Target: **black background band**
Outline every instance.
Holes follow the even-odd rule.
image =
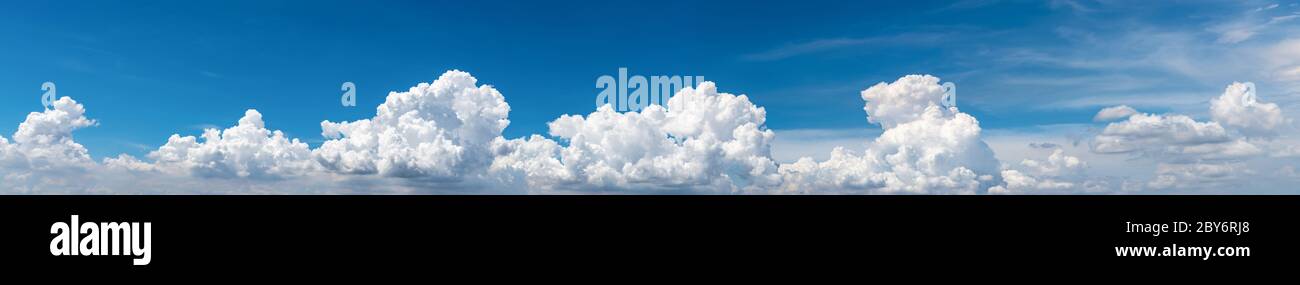
[[[19,272],[66,272],[72,270],[153,274],[363,272],[375,271],[494,277],[512,274],[582,272],[646,274],[738,268],[750,273],[811,271],[849,273],[882,268],[1128,268],[1139,267],[1214,268],[1249,267],[1264,264],[1290,264],[1299,255],[1296,212],[1300,196],[9,196],[0,198],[4,267]],[[82,222],[152,222],[152,264],[132,267],[130,256],[52,256],[48,250],[53,222],[66,222],[75,213]],[[1250,246],[1250,257],[1116,257],[1114,246]],[[1124,222],[1165,223],[1177,221],[1250,222],[1250,232],[1239,235],[1228,233],[1124,233]]]

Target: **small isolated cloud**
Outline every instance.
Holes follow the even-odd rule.
[[[1092,121],[1099,122],[1113,121],[1115,120],[1127,118],[1137,113],[1135,109],[1126,105],[1121,105],[1119,106],[1107,107],[1098,112],[1094,117]]]
[[[881,83],[862,91],[869,122],[882,125],[885,131],[870,144],[864,154],[859,155],[839,147],[833,151],[829,160],[818,162],[806,157],[794,163],[781,165],[780,170],[784,180],[780,193],[952,193],[969,194],[980,193],[998,183],[998,163],[991,150],[980,138],[981,129],[975,118],[956,109],[938,106],[943,93],[939,78],[927,75],[909,75],[890,83]]]

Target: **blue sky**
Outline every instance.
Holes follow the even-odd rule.
[[[126,3],[26,1],[2,3],[0,18],[0,123],[0,133],[8,137],[29,112],[40,111],[40,83],[54,81],[61,96],[71,96],[84,104],[100,125],[77,132],[77,138],[96,159],[125,153],[140,157],[162,145],[170,134],[197,135],[205,128],[231,126],[248,109],[258,109],[271,127],[316,146],[322,141],[320,122],[370,118],[389,91],[402,91],[420,82],[430,82],[445,70],[460,69],[501,90],[512,108],[506,139],[546,133],[546,123],[564,114],[587,114],[594,108],[595,79],[624,67],[640,75],[699,75],[717,83],[721,91],[749,95],[756,105],[766,107],[769,128],[796,136],[871,137],[881,128],[866,123],[859,92],[877,82],[890,82],[906,74],[932,74],[959,85],[959,107],[992,133],[1062,138],[1072,131],[1102,127],[1091,120],[1102,107],[1124,104],[1152,113],[1178,112],[1203,120],[1207,102],[1234,81],[1255,81],[1261,98],[1292,111],[1300,100],[1300,68],[1291,74],[1296,59],[1276,59],[1272,54],[1286,55],[1284,41],[1295,35],[1300,9],[1295,1],[966,1],[565,1],[561,3],[518,1],[134,1]],[[358,108],[338,105],[339,85],[347,80],[358,84]]]

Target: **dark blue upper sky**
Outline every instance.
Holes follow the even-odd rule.
[[[717,83],[723,92],[745,94],[768,111],[770,129],[835,129],[868,128],[858,92],[875,83],[917,73],[932,74],[959,84],[959,107],[979,118],[985,128],[1016,128],[1087,122],[1101,106],[1124,103],[1159,113],[1206,101],[1233,80],[1260,82],[1261,96],[1296,94],[1295,82],[1248,72],[1262,60],[1232,57],[1252,48],[1261,49],[1284,37],[1296,4],[1287,1],[1126,3],[1124,9],[1106,8],[1110,1],[804,1],[412,1],[157,1],[103,2],[21,1],[0,3],[0,133],[8,137],[28,112],[40,110],[41,82],[56,81],[59,94],[82,101],[99,126],[78,132],[78,138],[97,158],[122,153],[141,155],[162,144],[170,134],[195,135],[206,127],[228,127],[250,107],[263,112],[270,127],[317,145],[321,120],[352,120],[371,117],[388,92],[431,81],[445,70],[461,69],[502,91],[512,108],[506,138],[546,132],[546,123],[563,114],[585,114],[594,109],[595,79],[624,67],[640,75],[699,75]],[[358,108],[343,108],[338,103],[339,85],[347,80],[358,84]]]

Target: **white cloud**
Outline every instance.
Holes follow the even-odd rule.
[[[1184,147],[1206,144],[1229,143],[1232,139],[1224,128],[1215,122],[1198,122],[1189,117],[1181,115],[1134,114],[1124,121],[1110,123],[1092,141],[1092,150],[1101,153],[1161,152],[1168,153],[1181,153]]]
[[[25,121],[20,124],[13,137],[12,151],[17,152],[15,156],[23,156],[35,169],[72,165],[80,165],[92,162],[86,149],[80,144],[73,140],[72,132],[79,129],[96,125],[95,121],[85,117],[85,107],[69,97],[63,97],[54,102],[52,108],[41,112],[33,112],[28,115]]]
[[[505,173],[496,180],[448,181],[446,177],[429,176],[397,178],[333,173],[318,164],[307,144],[287,137],[280,131],[267,129],[260,112],[249,110],[231,129],[206,129],[200,138],[172,135],[165,144],[149,154],[149,162],[127,155],[108,157],[100,165],[92,161],[83,147],[72,140],[72,131],[96,124],[84,116],[85,108],[66,97],[55,103],[55,109],[32,114],[20,127],[15,142],[0,137],[0,191],[7,193],[50,194],[321,194],[330,193],[385,194],[461,194],[520,193],[526,187],[512,183],[510,173]],[[498,128],[476,128],[482,120],[476,113],[494,113],[492,108],[474,110],[477,106],[449,98],[423,98],[415,94],[394,94],[374,121],[383,122],[397,116],[403,128],[414,129],[424,126],[459,126],[454,137],[478,139],[482,152],[481,160],[490,160],[491,154],[486,154],[492,141],[500,141]],[[437,122],[419,125],[421,116],[438,118]],[[434,83],[429,92],[445,92],[435,89],[449,86],[444,83]],[[473,90],[450,91],[457,97]],[[467,73],[451,72],[452,77],[468,77]],[[493,129],[495,134],[483,134],[482,129]],[[337,124],[343,129],[358,124]],[[385,116],[385,112],[403,115]],[[346,141],[349,137],[330,142]]]
[[[261,113],[255,110],[247,110],[236,126],[224,130],[206,129],[200,138],[175,134],[168,139],[167,143],[148,155],[155,162],[148,164],[127,156],[120,156],[115,159],[106,159],[104,163],[109,166],[139,171],[159,171],[174,174],[213,178],[240,178],[273,179],[304,174],[316,168],[315,163],[311,160],[309,147],[299,140],[286,138],[282,132],[277,130],[273,131],[266,128]]]
[[[80,180],[85,176],[89,168],[95,165],[85,148],[74,140],[72,133],[76,130],[96,125],[97,122],[86,117],[84,107],[69,97],[63,97],[53,102],[52,108],[39,112],[31,112],[20,125],[14,135],[12,142],[0,136],[0,190],[9,193],[36,193],[71,192],[66,189],[76,189]]]
[[[1270,153],[1284,152],[1290,149],[1286,145],[1271,142],[1281,127],[1289,123],[1276,104],[1259,102],[1247,96],[1251,94],[1246,84],[1234,83],[1227,87],[1224,93],[1210,102],[1210,114],[1213,121],[1200,122],[1184,115],[1163,115],[1137,114],[1130,116],[1128,120],[1110,123],[1092,140],[1091,149],[1097,153],[1132,153],[1158,162],[1155,177],[1144,186],[1151,189],[1157,189],[1209,187],[1225,181],[1240,179],[1240,174],[1251,172],[1243,162]]]
[[[909,75],[890,83],[881,83],[862,91],[869,122],[881,124],[885,130],[867,149],[862,156],[840,148],[833,151],[830,159],[819,163],[807,158],[781,166],[780,171],[785,181],[780,190],[785,193],[807,193],[817,191],[836,193],[951,193],[968,194],[979,193],[998,183],[998,162],[990,149],[980,138],[980,128],[977,119],[954,108],[945,108],[937,105],[944,93],[938,78],[927,75]]]
[[[989,194],[1023,194],[1036,193],[1033,191],[1053,191],[1070,189],[1077,186],[1073,183],[1061,181],[1045,178],[1035,177],[1013,169],[1002,170],[1001,174],[1006,184],[992,187],[988,191]]]
[[[1201,122],[1184,115],[1167,115],[1137,114],[1129,116],[1128,120],[1110,123],[1092,140],[1092,151],[1100,153],[1137,153],[1159,158],[1163,161],[1238,160],[1251,158],[1264,152],[1263,146],[1269,145],[1264,140],[1273,137],[1278,129],[1289,123],[1276,104],[1247,99],[1247,88],[1245,84],[1233,83],[1227,87],[1224,93],[1211,101],[1210,112],[1213,121]]]
[[[861,92],[862,99],[867,101],[863,109],[868,115],[868,122],[882,125],[886,130],[901,124],[918,120],[925,112],[926,108],[937,105],[944,95],[944,89],[939,83],[939,78],[927,75],[907,75],[892,83],[881,82]]]
[[[458,180],[469,174],[484,171],[492,161],[491,144],[509,124],[508,115],[510,108],[501,93],[489,85],[477,85],[477,79],[465,72],[453,70],[445,73],[432,83],[421,83],[405,92],[391,92],[384,103],[378,107],[375,118],[350,122],[322,122],[323,135],[331,139],[323,143],[321,147],[313,151],[313,156],[324,168],[336,172],[350,174],[376,174],[393,177],[419,177],[444,180]]]
[[[1229,128],[1235,129],[1248,136],[1274,136],[1279,128],[1288,123],[1277,104],[1258,102],[1256,98],[1252,98],[1254,91],[1249,91],[1246,84],[1233,82],[1220,97],[1211,100],[1210,113],[1213,120]]]
[[[653,105],[638,112],[617,113],[607,105],[586,116],[566,115],[549,123],[550,134],[568,143],[563,148],[555,142],[538,136],[496,143],[502,155],[493,164],[494,171],[517,170],[525,173],[529,185],[541,192],[560,192],[590,190],[633,191],[690,191],[729,193],[757,189],[780,182],[775,163],[771,158],[770,150],[775,134],[766,128],[766,110],[750,102],[747,96],[718,93],[715,83],[705,82],[694,88],[684,88],[667,102],[667,107]]]
[[[1044,161],[1040,161],[1028,159],[1022,161],[1021,165],[1025,167],[1029,172],[1037,175],[1054,176],[1059,176],[1080,175],[1086,164],[1077,157],[1065,155],[1063,150],[1057,149]]]
[[[1083,189],[1086,188],[1096,188],[1096,181],[1088,181],[1084,172],[1087,164],[1077,157],[1066,155],[1063,149],[1057,148],[1044,160],[1025,159],[1020,162],[1019,169],[1008,167],[1000,171],[1006,184],[993,187],[989,190],[989,194],[1028,194],[1084,192],[1097,189]]]
[[[880,135],[881,129],[854,128],[856,129],[791,129],[773,130],[778,134],[772,145],[774,159],[780,163],[792,163],[804,157],[808,157],[818,160],[828,160],[832,149],[840,147],[859,152],[865,151],[867,143]]]
[[[81,106],[58,103],[58,109],[35,115],[22,127],[16,143],[0,139],[0,156],[7,165],[23,155],[23,170],[6,172],[10,176],[21,176],[23,187],[6,181],[7,188],[39,192],[57,186],[66,188],[68,193],[97,193],[103,191],[131,193],[275,193],[276,187],[303,189],[305,193],[352,193],[360,189],[374,189],[383,193],[490,193],[496,189],[535,190],[543,193],[596,190],[732,193],[775,186],[780,179],[770,155],[770,144],[776,134],[765,128],[765,110],[750,103],[746,96],[718,93],[712,82],[683,90],[668,102],[669,109],[656,106],[641,112],[617,113],[605,107],[587,116],[565,116],[551,123],[553,135],[567,141],[566,147],[540,136],[511,140],[501,138],[509,110],[501,94],[488,85],[480,86],[467,72],[449,71],[434,82],[391,94],[372,119],[344,123],[322,122],[324,136],[333,137],[314,150],[298,140],[285,137],[282,132],[267,129],[261,113],[250,109],[236,126],[224,130],[206,129],[201,137],[173,135],[166,144],[150,154],[148,162],[126,155],[105,159],[96,165],[79,145],[71,141],[70,131],[94,123],[83,118]],[[35,173],[27,164],[26,154],[68,148],[86,167],[82,179],[29,179]],[[38,151],[28,151],[25,146],[37,146]]]
[[[1117,106],[1109,107],[1103,109],[1096,114],[1093,119],[1096,122],[1101,122],[1110,121],[1127,118],[1137,113],[1135,109],[1126,105],[1121,105]]]

